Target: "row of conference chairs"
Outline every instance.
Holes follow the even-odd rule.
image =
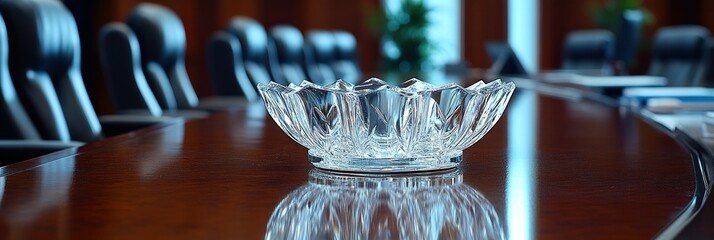
[[[80,69],[80,46],[76,23],[71,14],[61,3],[52,1],[0,1],[0,80],[0,157],[0,164],[6,164],[61,149],[79,146],[84,142],[91,142],[113,135],[163,122],[172,121],[166,118],[149,116],[109,116],[99,119],[94,110],[85,88]]]
[[[356,83],[361,72],[357,63],[355,35],[344,31],[310,31],[305,39],[298,29],[289,25],[274,26],[269,33],[260,23],[247,17],[234,17],[228,24],[225,29],[214,34],[209,40],[207,53],[209,70],[217,97],[206,103],[216,109],[215,102],[231,103],[220,99],[239,97],[251,102],[260,99],[256,85],[272,81],[286,85],[290,83],[299,84],[305,79],[318,84],[327,84],[339,79]],[[102,28],[100,35],[100,53],[113,104],[116,111],[125,112],[143,109],[157,115],[160,108],[173,111],[201,107],[186,73],[184,64],[185,34],[181,20],[169,9],[158,5],[145,3],[140,5],[128,16],[126,23],[111,23]],[[145,78],[148,84],[143,84]]]
[[[711,56],[714,50],[714,41],[709,30],[704,27],[695,25],[665,26],[656,32],[651,45],[650,61],[647,71],[648,75],[665,77],[668,81],[668,85],[675,86],[709,86],[714,79],[714,71]],[[608,30],[599,29],[581,30],[569,33],[566,37],[563,52],[562,68],[568,70],[598,70],[605,74],[617,74],[615,62],[617,40],[613,33]],[[634,44],[632,48],[637,48],[639,44]]]
[[[356,39],[353,34],[345,31],[309,31],[304,38],[298,29],[290,25],[280,25],[272,27],[269,32],[258,22],[246,17],[234,17],[224,30],[214,34],[208,42],[208,58],[209,68],[217,95],[222,96],[230,96],[241,95],[252,101],[258,98],[256,84],[272,81],[286,85],[291,83],[300,84],[304,79],[322,85],[331,83],[338,79],[354,83],[360,78],[361,71],[357,61]]]
[[[209,45],[209,61],[214,84],[220,96],[199,100],[193,89],[184,64],[185,32],[181,20],[169,9],[159,5],[143,3],[137,6],[124,22],[107,24],[100,33],[100,56],[114,111],[120,115],[97,117],[85,88],[80,69],[80,44],[76,23],[71,13],[59,1],[27,0],[23,1],[0,1],[0,99],[0,164],[4,165],[64,148],[75,147],[107,137],[157,124],[204,117],[212,112],[237,107],[243,102],[257,100],[256,84],[271,81],[285,83],[299,81],[286,77],[295,75],[291,71],[303,70],[307,79],[319,82],[318,77],[311,69],[318,69],[323,81],[360,72],[356,66],[355,42],[352,34],[341,32],[310,32],[303,47],[295,43],[295,36],[290,36],[287,42],[280,42],[284,28],[293,35],[301,33],[287,26],[275,27],[270,37],[261,25],[247,18],[235,18],[225,30],[215,35]],[[291,68],[287,63],[294,60],[284,56],[292,53],[279,50],[286,45],[300,52],[298,67]],[[353,46],[347,55],[336,50],[345,42]],[[344,58],[355,64],[350,70],[341,70],[340,66],[346,65]],[[325,72],[334,74],[325,78]],[[335,39],[350,38],[339,42]]]

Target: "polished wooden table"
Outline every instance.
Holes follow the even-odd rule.
[[[307,150],[293,141],[281,131],[259,104],[228,112],[216,113],[205,119],[165,126],[158,126],[83,146],[75,151],[69,150],[3,167],[0,182],[0,237],[8,239],[76,239],[81,238],[120,239],[259,239],[264,237],[271,216],[283,199],[307,184],[312,166],[307,160]],[[463,184],[477,191],[490,202],[505,235],[510,238],[566,239],[609,238],[640,239],[675,236],[692,216],[702,200],[701,174],[695,168],[700,160],[686,141],[633,113],[587,99],[564,99],[543,94],[533,88],[523,87],[518,90],[501,120],[482,140],[464,152],[464,163],[461,168]],[[367,214],[353,208],[354,214]]]

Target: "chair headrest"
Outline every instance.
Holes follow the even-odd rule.
[[[572,32],[567,35],[564,52],[567,58],[576,59],[612,59],[614,56],[614,35],[609,30],[582,30]]]
[[[275,41],[278,50],[279,58],[283,60],[288,59],[292,59],[300,56],[300,55],[303,50],[304,42],[303,37],[300,31],[296,28],[292,26],[288,25],[279,25],[271,28],[271,35]]]
[[[337,59],[350,59],[354,57],[356,53],[356,48],[357,43],[355,37],[352,33],[344,31],[334,31],[335,49]]]
[[[314,52],[314,60],[317,62],[330,62],[334,59],[335,55],[335,42],[334,33],[327,31],[312,31],[308,33],[307,40],[309,44],[312,48]]]
[[[60,2],[56,1],[26,0],[28,1],[0,1],[0,11],[4,17],[7,25],[9,48],[13,51],[10,55],[10,63],[13,69],[28,69],[44,71],[51,76],[63,73],[73,66],[79,67],[80,50],[79,35],[75,21],[70,11],[63,6]]]
[[[265,28],[258,22],[250,18],[244,17],[235,17],[230,20],[229,24],[226,28],[226,31],[238,37],[239,41],[241,42],[245,59],[253,59],[262,60],[267,50],[268,42],[267,34]]]
[[[160,5],[148,3],[141,3],[131,12],[126,21],[130,28],[134,31],[139,43],[141,51],[142,62],[157,62],[165,68],[175,65],[178,61],[183,59],[185,49],[186,39],[184,27],[180,19],[172,10]]]
[[[653,44],[653,57],[658,58],[669,58],[692,59],[701,57],[706,49],[707,40],[711,34],[706,28],[699,26],[673,26],[671,27],[664,27],[656,33]]]

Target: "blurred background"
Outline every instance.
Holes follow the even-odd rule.
[[[560,68],[565,38],[568,33],[575,30],[598,28],[612,28],[613,32],[618,32],[614,23],[623,10],[632,9],[642,11],[644,19],[640,42],[635,60],[627,65],[630,74],[643,74],[648,67],[650,42],[657,28],[670,25],[695,24],[714,30],[714,16],[706,12],[714,8],[714,2],[702,0],[679,1],[673,0],[602,0],[580,1],[558,0],[444,0],[405,1],[424,5],[409,8],[402,0],[367,0],[345,1],[313,0],[292,1],[284,0],[119,0],[63,0],[64,4],[71,10],[78,24],[82,47],[82,67],[88,92],[99,114],[111,113],[111,105],[105,89],[98,51],[98,34],[101,27],[108,22],[123,21],[135,6],[142,2],[151,2],[166,6],[176,12],[183,22],[186,32],[186,67],[198,97],[214,95],[206,61],[206,47],[208,39],[213,32],[224,29],[230,19],[235,16],[247,16],[263,24],[267,29],[280,24],[290,24],[305,32],[315,29],[341,29],[353,33],[357,39],[358,59],[363,72],[406,71],[416,71],[442,69],[445,64],[458,64],[473,68],[487,68],[492,64],[484,47],[487,42],[496,41],[509,42],[529,70],[543,70]],[[400,34],[393,28],[400,22],[399,11],[417,15],[405,21],[414,25],[419,16],[424,16],[426,20],[422,27],[428,45],[416,60],[426,59],[425,63],[418,66],[407,66],[394,62],[395,44],[388,41],[389,34]]]

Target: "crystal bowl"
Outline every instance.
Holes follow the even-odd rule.
[[[502,114],[515,88],[514,84],[497,80],[487,83],[480,81],[466,88],[453,83],[437,87],[416,79],[409,80],[398,86],[391,86],[375,77],[355,86],[341,80],[323,87],[304,80],[300,85],[291,84],[286,86],[273,82],[257,85],[268,112],[280,128],[295,141],[309,149],[308,158],[316,167],[333,170],[357,172],[403,172],[436,170],[456,167],[462,160],[462,151],[480,140],[495,124]]]
[[[371,175],[341,175],[315,169],[310,172],[309,182],[288,194],[275,208],[267,225],[265,239],[504,239],[504,229],[500,219],[492,203],[479,191],[463,182],[463,172],[459,170],[432,172],[427,174]]]

